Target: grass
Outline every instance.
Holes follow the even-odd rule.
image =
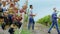
[[[30,34],[32,33],[28,30],[23,30],[22,29],[21,34]]]
[[[58,26],[60,30],[60,23],[58,23]]]

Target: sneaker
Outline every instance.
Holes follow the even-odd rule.
[[[60,34],[60,32],[58,33],[59,34]]]
[[[50,33],[52,32],[47,32]]]

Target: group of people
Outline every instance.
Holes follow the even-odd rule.
[[[24,4],[20,10],[19,6],[20,6],[18,2],[21,0],[0,0],[0,19],[3,19],[4,22],[3,22],[1,26],[2,26],[2,29],[5,30],[7,25],[9,25],[9,30],[8,30],[10,34],[14,34],[14,29],[16,28],[20,28],[23,22],[22,21],[24,20],[24,16],[22,15],[27,14],[26,10],[27,8],[27,4]],[[37,15],[33,14],[33,7],[34,6],[30,5],[29,14],[28,12],[29,21],[28,26],[28,30],[30,30],[30,26],[32,25],[32,30],[34,30],[34,26],[35,22],[34,20],[34,16],[35,16]],[[49,34],[51,30],[54,25],[56,25],[56,27],[58,34],[60,34],[60,32],[58,26],[57,19],[60,17],[57,17],[57,13],[55,12],[57,12],[56,8],[53,8],[54,12],[52,15],[52,25],[49,30],[48,32]],[[19,13],[20,13],[20,14],[19,15]]]
[[[16,28],[20,28],[22,24],[23,19],[23,15],[22,17],[23,13],[26,14],[27,5],[25,3],[20,10],[19,5],[19,3],[17,3],[21,0],[0,0],[0,19],[3,19],[3,22],[1,26],[3,30],[7,29],[9,26],[9,28],[8,32],[11,34],[14,34],[14,29]],[[19,14],[20,12],[20,16]],[[8,24],[8,27],[7,26]]]
[[[27,4],[24,4],[20,10],[19,6],[20,6],[18,2],[21,0],[0,0],[0,18],[2,22],[3,21],[3,22],[1,26],[3,30],[7,29],[9,27],[8,33],[9,31],[10,34],[14,34],[14,29],[19,28],[21,27],[24,20],[24,14],[27,14],[26,9],[27,11]],[[29,18],[28,28],[30,31],[30,27],[32,24],[32,30],[34,30],[34,26],[35,22],[33,17],[35,16],[33,13],[33,9],[32,11],[33,7],[34,6],[30,5],[30,8],[28,16]],[[27,20],[28,20],[28,19],[27,18]],[[7,26],[8,26],[8,27],[7,28]],[[2,19],[3,19],[3,20],[2,20]]]
[[[56,19],[60,19],[60,14],[58,18],[57,15],[59,11],[58,12],[56,8],[53,8],[53,12],[54,11],[51,16],[51,21],[52,23],[50,29],[49,28],[48,33],[51,33],[51,31],[55,24],[56,28],[56,29],[58,33],[59,34],[60,34],[59,28],[58,25],[58,20]],[[32,25],[32,30],[34,30],[34,26],[35,22],[33,16],[35,16],[33,13],[32,8],[33,10],[33,6],[31,5],[30,4],[30,8],[29,13],[30,11],[29,15],[29,19],[28,30],[30,30],[30,26]]]

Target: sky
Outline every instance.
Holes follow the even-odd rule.
[[[52,8],[53,9],[55,6],[59,12],[60,10],[60,0],[28,0],[28,5],[33,5],[33,10],[34,14],[36,14],[35,18],[34,16],[35,21],[36,21],[41,18],[42,18],[47,15],[51,15],[53,12]],[[20,0],[20,7],[22,7],[26,0]],[[59,15],[60,13],[60,12],[58,13]]]

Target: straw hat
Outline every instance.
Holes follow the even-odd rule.
[[[27,5],[25,4],[21,7],[25,10],[27,9]]]

